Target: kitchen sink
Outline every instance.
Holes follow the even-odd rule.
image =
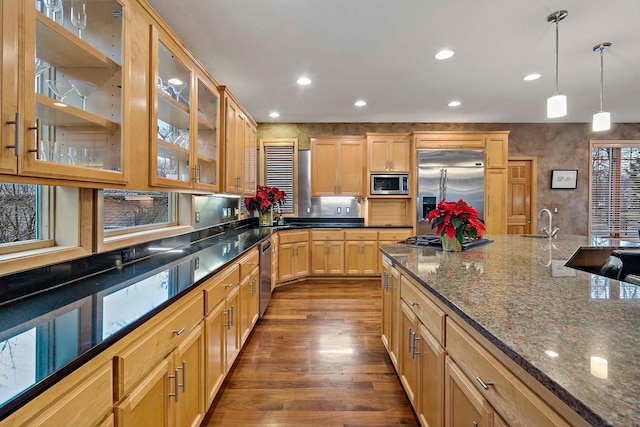
[[[567,262],[564,266],[598,275],[619,280],[623,280],[632,283],[637,283],[640,272],[640,250],[614,247],[580,247]]]

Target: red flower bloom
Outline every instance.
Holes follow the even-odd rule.
[[[279,190],[277,187],[272,187],[259,185],[258,184],[255,197],[245,198],[245,205],[246,209],[252,212],[258,210],[264,213],[270,210],[274,206],[281,205],[284,200],[286,195],[284,191]]]
[[[446,234],[449,238],[456,238],[461,244],[466,236],[473,239],[479,238],[485,233],[485,227],[478,217],[478,211],[462,200],[455,202],[447,202],[443,200],[438,203],[437,207],[428,214],[427,219],[436,230],[436,234],[443,236]]]

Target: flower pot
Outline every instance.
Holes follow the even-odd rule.
[[[259,226],[263,227],[267,227],[272,225],[272,214],[270,210],[268,211],[258,211],[259,225]]]
[[[458,252],[462,250],[462,246],[460,242],[454,237],[455,238],[450,238],[446,235],[445,235],[441,237],[442,246],[442,250],[444,251],[453,252]]]

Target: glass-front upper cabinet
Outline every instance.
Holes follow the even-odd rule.
[[[191,175],[193,162],[191,158],[192,135],[191,128],[192,71],[186,64],[190,61],[172,41],[163,39],[163,34],[152,28],[155,50],[152,54],[154,65],[152,73],[155,77],[154,100],[155,106],[153,110],[154,118],[152,122],[157,125],[152,131],[151,159],[152,181],[153,185],[177,187],[192,187]]]
[[[220,97],[217,88],[207,79],[197,76],[197,114],[195,119],[198,125],[194,126],[197,130],[196,136],[197,140],[194,163],[196,165],[195,170],[195,178],[194,186],[198,188],[207,189],[213,191],[219,191],[220,154],[219,135],[219,127],[218,120],[220,104]]]
[[[18,173],[99,182],[125,183],[127,179],[125,147],[122,128],[126,119],[122,107],[127,104],[126,69],[126,52],[123,34],[126,32],[127,0],[31,0],[25,8],[25,45],[24,68],[26,100],[22,125],[21,169]]]
[[[0,0],[0,59],[0,103],[0,143],[2,147],[0,151],[0,173],[7,174],[17,174],[17,163],[19,143],[16,147],[16,136],[20,135],[18,129],[21,117],[18,111],[18,50],[19,42],[18,38],[19,30],[19,2],[10,0]]]

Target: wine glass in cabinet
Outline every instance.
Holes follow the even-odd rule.
[[[25,8],[25,55],[22,64],[26,78],[24,117],[21,124],[20,158],[20,174],[105,183],[125,183],[128,177],[126,169],[127,148],[123,136],[123,123],[126,119],[123,108],[127,101],[127,87],[124,76],[128,75],[126,61],[128,45],[124,36],[126,29],[128,0],[87,0],[88,23],[80,39],[76,28],[70,25],[67,19],[57,22],[32,6]]]
[[[195,178],[194,183],[195,187],[215,191],[219,191],[220,155],[218,119],[220,104],[220,96],[215,84],[199,74],[196,78],[197,84],[197,113],[194,119],[196,123],[193,127],[198,130],[196,137],[197,143],[194,162],[195,166]]]
[[[153,122],[156,127],[152,132],[151,157],[152,185],[176,187],[192,187],[192,181],[195,177],[195,171],[191,169],[194,161],[191,157],[193,136],[191,121],[193,71],[187,66],[190,62],[179,47],[161,33],[154,26],[152,30],[153,44],[152,57],[153,71],[155,86],[153,91],[154,95]]]

